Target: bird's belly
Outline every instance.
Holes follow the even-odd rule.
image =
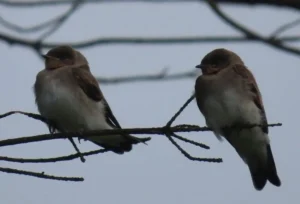
[[[254,103],[250,100],[246,99],[239,94],[233,90],[226,90],[221,94],[212,95],[208,96],[204,103],[206,114],[207,125],[213,128],[219,129],[223,127],[239,124],[259,123],[260,125],[261,119],[260,115],[259,110]]]
[[[204,102],[206,113],[205,112],[207,125],[212,128],[216,136],[220,139],[219,137],[220,135],[224,136],[223,133],[222,128],[237,125],[257,124],[261,124],[262,119],[260,111],[252,100],[244,97],[233,90],[227,90],[220,94],[212,95],[208,96],[206,101]],[[247,163],[247,158],[254,154],[258,154],[263,156],[266,155],[265,148],[265,144],[269,143],[268,135],[263,132],[260,127],[256,127],[249,129],[238,129],[235,131],[231,131],[230,135],[226,135],[235,149],[243,160]]]
[[[106,128],[105,117],[104,119],[103,108],[100,103],[92,103],[92,101],[88,102],[89,99],[83,100],[79,98],[81,93],[77,93],[71,90],[64,86],[59,86],[56,84],[52,84],[45,87],[45,89],[39,98],[37,105],[39,110],[42,115],[55,123],[60,130],[67,131],[77,131],[95,129],[99,129]]]

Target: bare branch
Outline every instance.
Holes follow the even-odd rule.
[[[75,150],[79,156],[79,157],[82,163],[83,162],[84,163],[86,161],[84,157],[77,146],[73,139],[74,138],[69,137],[68,138],[72,145]]]
[[[180,124],[182,125],[171,126],[169,130],[164,127],[140,128],[133,128],[104,130],[90,131],[79,133],[74,132],[66,133],[44,134],[32,136],[26,136],[18,138],[8,139],[0,141],[0,147],[28,143],[59,139],[67,139],[68,137],[77,138],[82,138],[88,135],[88,137],[98,137],[117,134],[138,134],[161,135],[165,135],[166,131],[177,132],[192,132],[207,131],[211,131],[211,129],[207,127],[201,127],[194,125]],[[240,128],[266,127],[265,126],[254,124],[249,124],[238,128]],[[276,123],[272,124],[266,125],[269,127],[282,126],[282,123]],[[227,128],[233,128],[232,126]]]
[[[101,38],[93,39],[85,41],[77,42],[65,42],[62,44],[67,44],[75,48],[75,49],[84,48],[100,45],[102,46],[115,45],[143,45],[145,44],[158,45],[165,44],[163,45],[181,44],[208,43],[212,43],[220,42],[224,43],[245,42],[260,41],[259,39],[249,36],[245,37],[233,36],[222,36],[218,37],[206,36],[201,37],[193,36],[187,36],[185,37],[140,37],[117,37]],[[35,40],[23,39],[18,37],[14,37],[8,34],[0,33],[0,39],[7,43],[11,45],[18,45],[28,47],[33,47],[38,46],[39,42]],[[62,43],[57,42],[51,43],[44,42],[39,45],[41,48],[50,49],[61,45]],[[300,40],[300,36],[291,36],[287,37],[283,37],[276,39],[280,41],[294,42]]]
[[[21,111],[11,111],[9,112],[8,112],[4,114],[0,115],[0,119],[14,114],[21,114],[29,117],[43,122],[49,126],[49,121],[40,115],[32,113],[29,113]],[[74,143],[73,138],[68,138],[75,150],[76,150],[77,154],[81,155],[81,153],[75,142]],[[83,156],[80,156],[81,161],[84,162],[85,162],[85,160]],[[51,130],[50,133],[52,134]]]
[[[12,111],[2,114],[0,114],[0,119],[7,117],[14,114],[21,114],[27,116],[36,120],[38,120],[44,122],[45,124],[49,124],[48,123],[47,119],[46,119],[42,116],[38,114],[31,113],[20,111]]]
[[[23,27],[12,23],[8,21],[2,17],[0,15],[0,24],[1,24],[8,29],[9,29],[16,32],[21,33],[25,33],[36,32],[46,28],[51,25],[53,24],[53,23],[57,18],[56,16],[55,18],[42,23],[34,26],[28,27]]]
[[[284,0],[217,0],[217,2],[226,4],[230,4],[253,5],[263,5],[274,6],[287,7],[295,9],[300,9],[300,2],[297,0],[290,0],[288,1]],[[31,7],[36,6],[34,7],[41,6],[57,6],[71,3],[75,0],[42,0],[44,1],[38,0],[32,1],[21,0],[17,1],[17,0],[12,1],[6,0],[0,0],[0,5],[14,7]],[[150,3],[158,3],[156,4],[163,3],[195,3],[205,1],[203,0],[89,0],[84,3],[122,3],[126,2],[127,3],[131,2]]]
[[[179,145],[172,137],[174,137],[181,140],[200,147],[207,149],[209,149],[209,147],[200,143],[197,143],[197,144],[190,140],[188,141],[184,138],[180,136],[175,134],[174,131],[171,130],[171,126],[176,119],[182,112],[190,103],[195,97],[195,94],[191,94],[193,95],[187,99],[187,100],[182,106],[167,123],[165,127],[165,134],[168,139],[184,156],[190,160],[194,161],[213,162],[219,163],[223,161],[222,160],[221,158],[204,158],[194,157],[192,156]]]
[[[73,13],[81,6],[82,2],[85,2],[82,0],[73,0],[72,3],[73,1],[72,5],[69,10],[60,16],[53,20],[53,24],[54,24],[52,28],[47,32],[42,35],[38,40],[40,42],[47,38],[48,37],[56,31],[66,22],[68,18],[70,18]]]
[[[197,142],[196,142],[192,140],[187,139],[174,133],[173,132],[172,137],[173,137],[180,140],[185,142],[188,143],[192,144],[199,147],[206,149],[210,149],[210,147],[204,144]]]
[[[166,135],[169,140],[183,155],[190,160],[194,161],[209,162],[218,163],[222,162],[222,159],[220,158],[200,158],[191,156],[188,152],[187,152],[179,145],[178,145],[172,137],[172,133],[166,133]]]
[[[90,137],[98,137],[110,135],[121,134],[143,134],[160,135],[164,135],[168,132],[192,132],[207,131],[211,131],[211,129],[207,127],[200,127],[196,125],[191,125],[183,124],[170,127],[171,124],[184,109],[193,99],[195,95],[192,95],[176,113],[167,124],[166,126],[162,127],[140,128],[115,129],[98,130],[83,132],[77,133],[79,132],[72,132],[49,134],[45,134],[33,136],[23,137],[4,140],[0,141],[0,146],[7,146],[25,143],[36,142],[58,139],[65,139],[69,137],[76,138],[83,138],[87,135]],[[0,115],[0,119],[6,117],[10,116],[10,115],[19,113],[25,115],[34,119],[39,120],[47,124],[47,120],[37,114],[20,111],[11,111]],[[260,127],[264,127],[263,125],[257,124],[250,124],[240,127],[225,127],[228,128],[247,128]],[[269,127],[282,126],[282,123],[276,123],[272,124],[266,125]]]
[[[190,103],[193,99],[194,101],[195,95],[196,94],[192,94],[192,96],[188,98],[188,99],[183,105],[174,115],[168,122],[166,125],[166,127],[170,127],[172,124],[176,119],[182,112]]]
[[[23,175],[36,177],[46,179],[56,180],[65,181],[72,181],[76,182],[80,181],[84,181],[85,180],[81,177],[62,177],[50,175],[45,174],[44,172],[40,173],[28,171],[21,170],[15,169],[10,168],[0,167],[0,170],[1,172],[10,173]]]
[[[290,29],[300,24],[300,18],[298,19],[297,19],[293,21],[283,25],[278,28],[271,34],[271,38],[277,38],[279,34],[281,34],[289,29]]]
[[[101,84],[109,85],[114,84],[129,83],[138,82],[157,81],[171,81],[184,79],[193,78],[197,76],[197,74],[196,70],[187,71],[179,73],[169,74],[168,75],[167,69],[163,69],[161,72],[153,74],[136,75],[130,76],[110,77],[97,77],[98,82]]]
[[[218,5],[216,4],[214,0],[206,0],[208,4],[211,8],[221,19],[232,27],[241,32],[246,36],[249,37],[254,38],[264,43],[280,50],[281,50],[300,56],[300,50],[292,47],[289,47],[283,44],[279,39],[267,38],[264,37],[254,32],[242,25],[238,23],[234,20],[228,16],[223,12],[219,9]]]
[[[174,137],[188,143],[207,149],[210,148],[206,145],[187,139],[175,134],[175,132],[207,131],[212,129],[205,127],[200,127],[193,125],[184,125],[186,124],[171,127],[172,124],[180,114],[188,105],[194,98],[194,93],[174,115],[164,127],[150,128],[142,128],[122,129],[104,130],[92,131],[80,133],[65,133],[49,134],[25,137],[16,138],[12,139],[8,139],[0,141],[0,147],[26,143],[43,141],[47,140],[73,138],[85,138],[88,134],[88,137],[96,136],[98,137],[110,135],[121,134],[158,134],[165,135],[169,140],[184,156],[190,160],[194,161],[211,162],[218,163],[222,162],[222,158],[201,158],[192,156],[179,145],[177,143],[172,137]],[[31,159],[17,158],[13,158],[1,156],[0,159],[1,160],[13,162],[28,163],[40,163],[51,162],[64,161],[74,159],[82,156],[83,155],[90,155],[99,153],[103,153],[110,150],[103,149],[82,154],[79,152],[76,154],[66,156],[51,158]],[[21,170],[0,167],[0,171],[8,173],[12,173],[32,176],[40,178],[57,180],[70,181],[83,181],[83,178],[73,177],[61,177],[50,175],[43,174],[44,172],[40,173],[32,172]],[[0,115],[0,119],[7,117],[11,115],[19,113],[27,116],[34,119],[47,123],[48,121],[42,117],[36,114],[19,111],[10,111],[10,112]],[[251,124],[244,127],[225,127],[228,128],[252,128],[260,125]],[[279,126],[282,124],[271,124],[270,126]]]
[[[56,162],[67,161],[75,159],[80,158],[80,154],[76,153],[77,154],[73,154],[66,156],[57,157],[49,158],[40,158],[34,159],[18,158],[14,158],[10,157],[0,156],[0,161],[4,161],[20,163],[51,163]],[[104,149],[99,149],[101,150],[97,150],[81,153],[82,156],[87,156],[96,155],[96,154],[108,152],[110,150]]]

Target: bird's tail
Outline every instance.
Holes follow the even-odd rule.
[[[268,144],[266,147],[267,159],[259,157],[261,156],[256,156],[252,158],[247,161],[251,174],[254,186],[257,190],[262,190],[266,184],[267,180],[274,185],[279,187],[281,184],[281,182],[277,174],[276,166],[274,160],[270,145]]]
[[[151,139],[150,137],[140,138],[129,135],[110,135],[106,136],[96,137],[92,137],[88,140],[90,140],[96,144],[106,149],[108,149],[118,154],[123,154],[124,152],[128,152],[132,150],[132,145],[140,143],[145,143]]]

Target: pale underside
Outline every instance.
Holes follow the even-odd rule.
[[[55,77],[55,73],[46,75],[40,74],[36,79],[44,79],[39,81],[41,90],[37,96],[37,104],[39,112],[45,117],[54,122],[61,131],[83,131],[90,130],[113,129],[106,121],[105,116],[105,105],[103,100],[96,102],[86,96],[82,90],[74,81],[70,80],[66,77]],[[124,140],[123,136],[117,135],[108,135],[110,136],[91,137],[90,140],[100,143],[114,143],[115,140]],[[70,83],[75,83],[71,87]]]
[[[201,83],[203,88],[196,94],[203,94],[202,106],[203,114],[205,117],[207,126],[213,129],[216,136],[221,140],[222,133],[221,130],[224,127],[228,127],[236,125],[258,124],[262,124],[262,116],[260,111],[249,95],[248,97],[246,92],[247,90],[237,86],[237,80],[230,81],[232,83],[227,83],[216,85],[215,81],[212,80]],[[232,131],[228,138],[242,159],[247,163],[247,158],[250,158],[258,156],[263,160],[267,159],[266,144],[269,144],[269,140],[268,135],[264,133],[260,127],[255,127],[250,129],[241,129]]]

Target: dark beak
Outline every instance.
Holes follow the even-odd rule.
[[[196,65],[195,68],[204,69],[211,67],[210,65],[204,64],[198,64],[200,65]]]
[[[41,55],[44,59],[48,59],[49,57],[46,55]]]
[[[200,64],[198,65],[196,65],[195,68],[203,69],[202,68],[204,67]]]

